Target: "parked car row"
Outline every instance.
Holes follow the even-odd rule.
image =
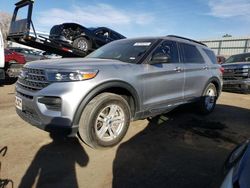
[[[8,49],[6,49],[4,50],[5,58],[5,74],[7,78],[17,77],[23,66],[26,62],[26,61],[25,57],[21,54],[20,54]]]
[[[25,58],[27,62],[38,60],[48,59],[46,57],[40,54],[34,50],[26,48],[15,47],[11,47],[10,49],[9,47],[9,50],[16,52],[23,55]]]
[[[9,78],[13,78],[17,77],[24,64],[27,62],[39,60],[52,59],[56,58],[60,58],[62,57],[55,54],[52,54],[47,52],[39,51],[26,48],[16,47],[11,47],[3,50],[4,54],[4,57],[2,61],[4,61],[3,67],[4,75],[6,76],[2,76],[1,79],[4,79],[4,77]]]

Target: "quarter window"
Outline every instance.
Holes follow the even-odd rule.
[[[207,49],[203,49],[213,64],[217,64],[217,60],[215,55],[213,51]]]
[[[182,43],[180,45],[182,49],[183,55],[183,59],[185,63],[204,63],[204,60],[202,56],[196,47],[197,46]]]

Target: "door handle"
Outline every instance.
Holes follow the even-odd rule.
[[[174,71],[179,72],[183,71],[182,70],[181,67],[176,67],[174,70]]]
[[[204,66],[203,68],[204,70],[208,70],[208,66]]]

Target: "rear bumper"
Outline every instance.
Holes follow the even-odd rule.
[[[224,80],[223,83],[223,90],[231,90],[246,91],[250,91],[250,79],[247,79],[243,80]]]

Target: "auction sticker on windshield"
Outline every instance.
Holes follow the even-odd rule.
[[[17,109],[22,110],[22,99],[16,96],[15,104]]]
[[[150,46],[151,44],[151,42],[137,42],[133,45],[136,46]]]

